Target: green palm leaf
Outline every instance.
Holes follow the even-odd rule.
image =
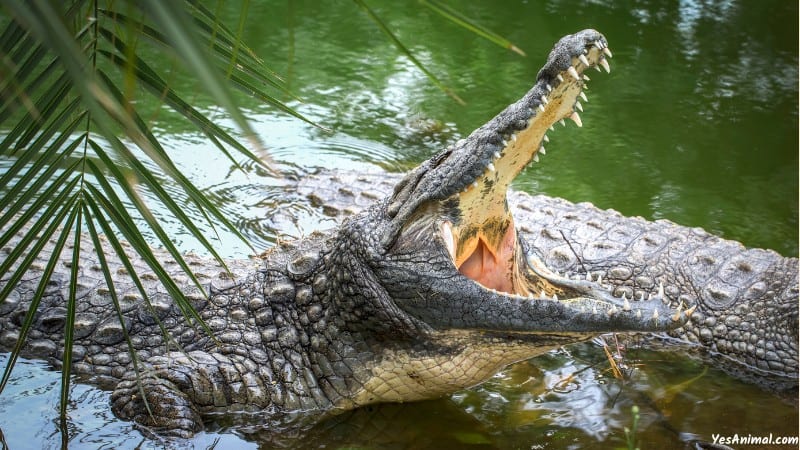
[[[196,286],[201,287],[182,255],[138,192],[147,190],[224,266],[212,243],[180,205],[184,202],[192,204],[213,230],[221,227],[245,240],[220,209],[178,169],[145,120],[144,107],[132,99],[148,95],[158,107],[166,106],[208,137],[238,169],[242,158],[270,170],[261,142],[237,106],[230,87],[322,129],[275,97],[275,93],[294,99],[279,76],[199,1],[126,0],[0,0],[0,5],[7,14],[0,38],[0,156],[6,163],[0,177],[0,248],[13,242],[12,250],[0,264],[0,303],[4,302],[31,266],[44,270],[0,381],[1,393],[21,352],[45,290],[60,262],[70,261],[67,288],[61,402],[62,430],[67,409],[79,265],[83,252],[93,252],[102,270],[118,320],[125,324],[105,252],[113,252],[127,271],[147,308],[154,309],[118,234],[122,236],[156,275],[188,320],[210,334],[210,331],[154,254],[138,225],[144,222]],[[144,55],[172,58],[194,77],[212,102],[223,107],[249,145],[199,111]],[[395,46],[447,94],[464,103],[412,54],[364,0],[355,0]],[[440,3],[432,1],[426,5],[458,24],[511,49],[505,40],[479,27]],[[137,374],[140,366],[126,328],[122,329]],[[160,187],[166,180],[180,190],[183,198],[177,199]],[[240,35],[249,2],[244,0],[238,30]],[[177,346],[153,312],[167,342]],[[71,238],[71,256],[61,255]],[[106,234],[105,248],[99,233]]]

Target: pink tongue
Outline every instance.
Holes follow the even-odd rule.
[[[515,239],[516,239],[514,227],[510,226],[504,237],[496,259],[481,239],[475,250],[465,262],[459,267],[459,271],[464,275],[488,288],[508,293],[513,293],[513,286],[511,273]]]

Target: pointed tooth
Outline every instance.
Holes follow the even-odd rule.
[[[655,308],[653,311],[652,319],[657,320],[659,317],[658,311]]]
[[[557,78],[559,82],[563,82],[564,80],[562,75],[561,74],[557,74]]]
[[[582,90],[579,94],[579,96],[583,101],[588,103],[588,101],[587,97],[583,91]]]
[[[573,77],[576,81],[579,81],[580,80],[580,76],[576,70],[573,66],[570,66],[567,71],[568,71],[569,75]]]
[[[551,85],[550,84],[546,84],[546,90],[549,92],[551,92],[553,89]]]
[[[695,311],[697,308],[697,304],[695,304],[695,305],[685,311],[687,318],[691,316]]]
[[[597,64],[595,67],[594,65],[594,69],[599,72],[602,73],[601,69],[600,68]]]
[[[535,299],[535,297],[533,293],[529,293],[528,295],[528,299]]]
[[[493,163],[490,162],[487,166],[487,169],[491,172],[495,172],[496,170],[496,169]]]
[[[573,120],[575,122],[578,127],[582,127],[582,122],[578,113],[574,111],[573,112],[569,118]]]
[[[544,146],[541,146],[538,151],[538,153],[541,153],[542,155],[546,155],[546,151]]]
[[[603,47],[603,52],[608,58],[612,58],[613,57],[612,53],[608,47]]]
[[[517,140],[517,134],[512,134],[512,136],[511,137],[513,142],[516,142]]]
[[[602,285],[602,274],[599,274],[596,282],[598,282],[596,283]]]
[[[452,231],[452,225],[448,222],[444,222],[441,228],[442,232],[442,236],[449,254],[454,261],[455,259],[455,240]]]
[[[545,110],[545,108],[543,104],[539,104],[538,107],[538,109],[542,112],[546,111]]]
[[[597,40],[595,40],[593,44],[595,44],[593,45],[599,49],[603,49],[604,47],[603,43],[601,41]]]
[[[558,296],[555,294],[553,294],[552,299],[554,301],[558,301]]]
[[[560,119],[559,122],[562,126],[565,126],[565,123],[564,119]]]
[[[665,293],[664,289],[663,282],[659,282],[659,287],[657,295],[663,298],[664,296],[665,298]]]
[[[583,112],[583,108],[580,102],[581,101],[576,101],[575,106],[575,107],[578,111]]]
[[[543,137],[543,141],[547,143],[551,142],[550,141],[549,137],[545,134]]]
[[[550,131],[554,131],[555,130],[552,124],[549,128]]]
[[[681,313],[683,305],[683,304],[684,303],[680,302],[676,311],[676,313],[670,318],[674,321],[679,321],[681,317]]]
[[[597,311],[596,304],[593,303],[592,314],[597,314]]]
[[[591,81],[591,79],[587,76],[589,75],[583,74],[583,79],[586,81]]]
[[[591,273],[587,272],[586,275],[586,280],[591,282],[592,281],[593,281]]]
[[[612,306],[607,312],[607,313],[609,316],[613,316],[617,311],[617,310],[616,306]]]
[[[630,303],[627,298],[623,298],[624,301],[623,308],[624,311],[629,311],[631,310],[631,306]]]
[[[536,154],[534,154],[533,159],[532,159],[534,163],[538,163],[539,162],[539,158],[538,153]]]
[[[588,60],[585,55],[581,54],[578,58],[581,63],[588,67],[590,64]]]
[[[610,66],[606,59],[600,59],[598,63],[607,73],[610,73]]]
[[[546,292],[543,290],[541,290],[540,293],[540,297],[542,298],[546,298]]]
[[[493,155],[495,159],[500,159],[501,157],[500,153],[495,151]]]
[[[504,148],[508,146],[508,141],[505,139],[503,139],[502,143]],[[497,154],[497,152],[494,153]]]
[[[546,96],[544,95],[542,95],[540,99],[543,104],[548,104],[549,102]]]
[[[479,186],[478,182],[476,181],[478,180],[474,181],[473,180],[472,186],[476,188]]]

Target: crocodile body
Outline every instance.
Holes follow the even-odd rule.
[[[294,414],[316,417],[377,402],[408,401],[441,396],[484,381],[505,365],[605,332],[671,332],[739,361],[748,373],[767,371],[797,380],[797,261],[776,259],[770,252],[749,251],[729,242],[664,223],[650,224],[640,220],[586,215],[590,209],[558,202],[544,209],[530,205],[530,199],[518,203],[516,220],[506,200],[508,183],[531,161],[537,161],[548,127],[565,117],[581,123],[573,109],[584,86],[583,70],[593,66],[607,67],[608,46],[601,34],[589,29],[558,41],[530,92],[468,137],[452,145],[399,180],[384,199],[347,218],[334,230],[275,246],[259,261],[230,261],[233,279],[212,261],[192,256],[187,260],[200,280],[208,285],[207,298],[173,266],[165,252],[157,252],[212,332],[187,322],[144,263],[133,258],[150,301],[141,299],[121,262],[108,260],[119,279],[114,284],[121,308],[116,312],[98,262],[87,248],[81,259],[72,370],[112,389],[112,410],[119,416],[160,432],[188,436],[202,429],[204,414],[239,411],[277,423]],[[57,268],[34,318],[23,354],[57,361],[61,358],[69,260]],[[44,263],[36,263],[0,307],[0,345],[8,347],[16,343]],[[570,255],[552,228],[563,226],[579,258]],[[592,264],[577,280],[554,270],[577,272],[576,260]]]
[[[520,237],[526,242],[528,251],[538,256],[550,267],[572,277],[582,277],[589,273],[619,295],[639,299],[661,284],[674,305],[680,301],[685,307],[700,305],[687,324],[665,333],[676,340],[667,342],[674,345],[688,344],[689,349],[699,351],[717,366],[737,377],[790,397],[796,397],[798,388],[798,258],[782,256],[773,250],[747,248],[738,242],[720,238],[701,229],[682,226],[667,220],[649,221],[636,217],[626,217],[614,210],[602,210],[588,203],[573,203],[562,199],[510,190],[508,199],[516,220]],[[327,216],[340,220],[357,213],[376,198],[388,195],[399,178],[397,174],[386,173],[372,174],[322,171],[304,177],[294,189],[310,204],[320,209]]]

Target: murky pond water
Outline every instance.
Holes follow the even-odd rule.
[[[558,37],[590,26],[604,32],[613,49],[612,74],[592,76],[582,127],[556,128],[545,159],[515,180],[515,188],[559,196],[654,219],[665,218],[789,256],[798,254],[798,58],[797,2],[694,1],[566,2],[447,2],[509,38],[529,54],[524,59],[462,31],[414,3],[370,2],[413,51],[468,103],[462,107],[440,92],[388,42],[358,8],[345,2],[285,2],[251,3],[246,39],[277,71],[285,74],[293,91],[306,102],[297,109],[334,131],[327,133],[241,98],[251,119],[280,166],[296,178],[317,167],[399,172],[409,169],[444,146],[474,129],[528,89],[547,52]],[[165,445],[201,448],[313,447],[346,448],[626,448],[625,427],[633,427],[632,406],[638,406],[640,417],[635,433],[641,448],[680,448],[695,440],[712,441],[712,435],[797,435],[798,408],[677,352],[628,351],[629,377],[624,383],[613,378],[601,345],[585,343],[512,366],[483,385],[440,400],[402,405],[384,405],[351,412],[295,434],[215,423],[194,440],[166,443],[148,438],[110,413],[107,393],[80,383],[73,387],[72,448],[159,448]],[[297,236],[336,224],[322,212],[295,198],[286,183],[250,169],[245,173],[228,170],[228,162],[211,155],[211,147],[165,114],[159,117],[163,138],[185,172],[216,198],[257,249],[267,248],[280,235]],[[10,450],[57,447],[61,442],[56,430],[58,375],[39,362],[24,362],[0,400],[0,429]],[[222,236],[223,255],[240,258],[251,251],[230,236]],[[171,229],[183,250],[198,248],[180,229]],[[231,18],[240,9],[231,5]]]

